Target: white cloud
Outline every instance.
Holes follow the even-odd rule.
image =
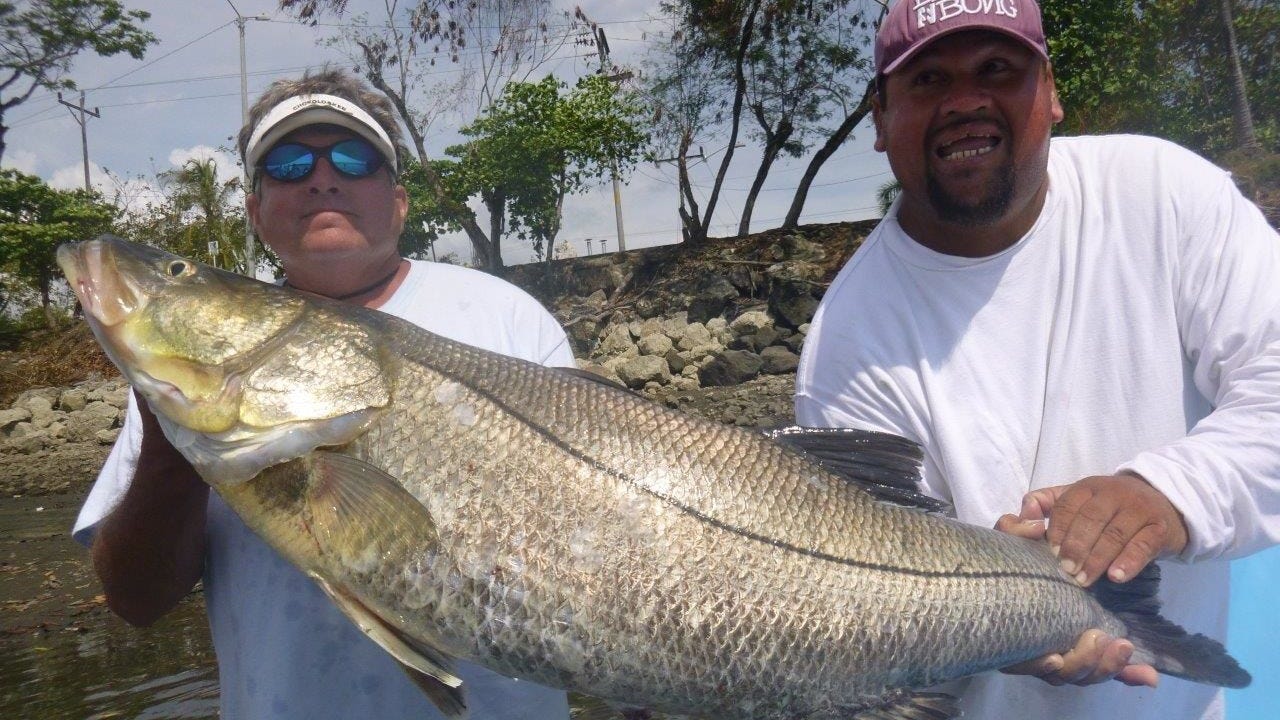
[[[7,148],[3,158],[2,167],[14,169],[29,175],[35,175],[39,162],[38,156],[35,152],[24,150],[15,150],[11,148]]]

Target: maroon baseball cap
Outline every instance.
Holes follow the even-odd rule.
[[[878,74],[890,74],[936,39],[961,30],[988,30],[1002,33],[1021,41],[1047,61],[1049,57],[1039,8],[1035,0],[897,0],[889,9],[878,31],[875,46],[875,62]]]

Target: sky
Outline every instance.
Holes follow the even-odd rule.
[[[223,180],[240,175],[232,140],[241,125],[239,39],[232,2],[242,16],[265,18],[245,22],[247,84],[250,103],[272,80],[300,75],[327,62],[350,68],[351,60],[321,41],[338,33],[334,17],[313,28],[299,23],[277,9],[276,0],[125,0],[126,7],[152,13],[145,26],[159,39],[142,60],[122,57],[101,58],[88,51],[78,56],[70,76],[85,93],[85,106],[101,115],[86,120],[91,185],[108,196],[139,206],[158,197],[155,176],[192,158],[215,157]],[[55,93],[38,90],[28,101],[5,114],[9,130],[2,165],[40,176],[59,189],[84,186],[81,131],[71,109],[60,104]],[[868,122],[827,162],[811,188],[802,224],[864,219],[878,215],[874,192],[891,177],[885,157],[872,149],[873,132]],[[627,249],[677,242],[679,235],[675,165],[646,163],[640,165],[620,189]],[[589,0],[577,4],[605,29],[614,64],[636,66],[664,29],[650,0]],[[556,243],[569,243],[577,255],[599,252],[618,248],[612,187],[607,183],[565,201],[563,228]],[[730,166],[711,235],[735,235],[743,203],[759,163],[760,147],[745,139]],[[754,210],[752,232],[779,226],[809,159],[781,160],[775,166]],[[568,83],[599,66],[593,48],[571,47],[545,68]],[[691,175],[703,208],[726,141],[710,138],[698,142],[714,164],[693,163]],[[437,156],[460,139],[456,129],[468,119],[445,116],[431,125],[427,150]],[[503,251],[508,263],[526,262],[532,254],[527,243],[508,238]],[[462,235],[442,239],[437,252],[456,252],[464,261],[470,257],[470,244]],[[348,18],[366,10],[375,18],[385,5],[371,0],[349,0]],[[62,99],[77,104],[78,92],[65,92]],[[439,72],[442,82],[454,71],[446,67]]]

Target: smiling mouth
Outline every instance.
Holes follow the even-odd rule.
[[[978,157],[990,153],[1002,143],[999,137],[985,136],[968,136],[948,143],[938,148],[935,154],[941,159],[947,161],[963,160]]]

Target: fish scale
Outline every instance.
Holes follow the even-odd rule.
[[[156,411],[166,434],[252,530],[319,583],[344,613],[396,658],[447,716],[464,713],[465,691],[449,669],[454,656],[470,659],[501,673],[590,694],[627,706],[712,718],[938,720],[958,713],[954,700],[920,688],[1067,648],[1089,627],[1132,638],[1141,660],[1188,679],[1239,687],[1250,680],[1217,642],[1176,627],[1157,615],[1155,565],[1124,587],[1103,581],[1087,593],[1063,574],[1047,546],[883,501],[875,479],[913,472],[903,441],[871,433],[792,430],[777,439],[681,414],[615,387],[455,343],[379,312],[296,294],[109,237],[59,251],[59,259],[102,346]],[[899,488],[886,496],[910,503],[920,500]]]

